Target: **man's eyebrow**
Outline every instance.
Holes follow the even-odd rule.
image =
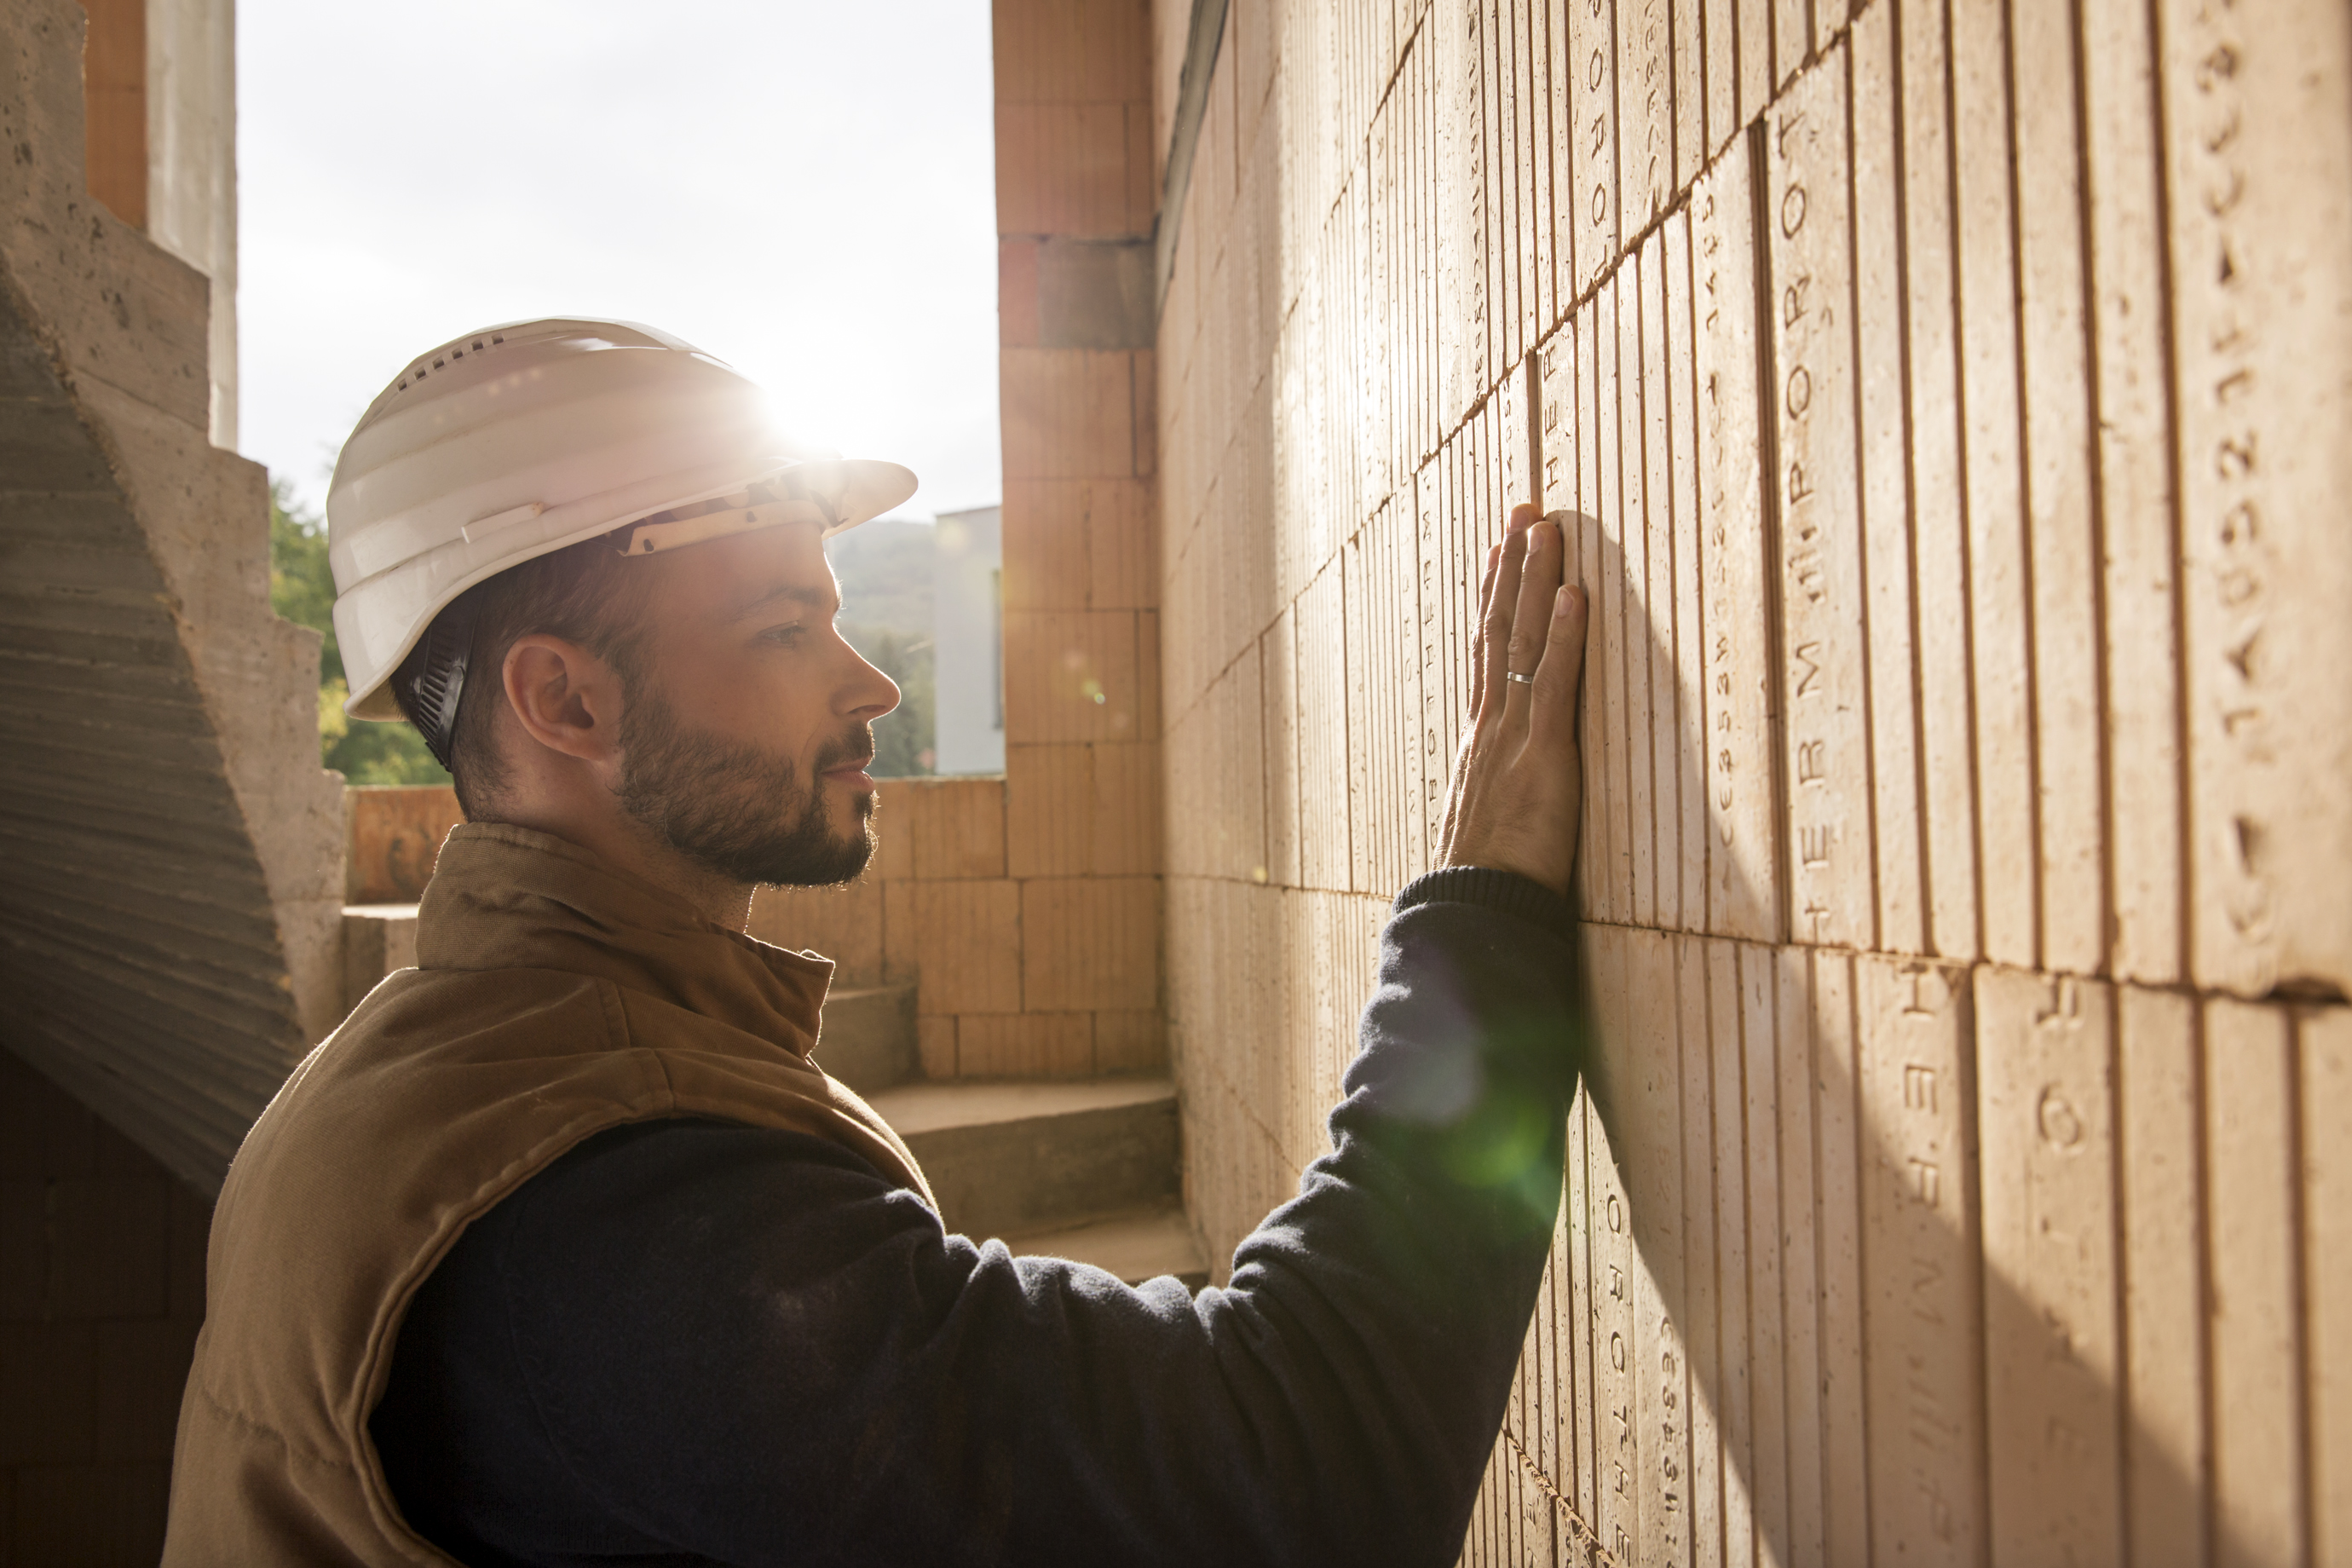
[[[838,598],[833,588],[786,584],[775,586],[742,604],[735,613],[735,619],[748,618],[767,610],[780,602],[793,604],[828,616],[838,607]]]

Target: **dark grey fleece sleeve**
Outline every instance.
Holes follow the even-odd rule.
[[[1513,876],[1474,870],[1433,873],[1399,895],[1328,1155],[1236,1252],[1230,1285],[1192,1294],[1170,1279],[1130,1289],[1102,1271],[944,1235],[930,1210],[839,1147],[809,1137],[704,1121],[621,1128],[585,1143],[477,1223],[427,1282],[404,1327],[373,1431],[401,1508],[419,1531],[467,1563],[985,1563],[1448,1564],[1455,1558],[1536,1295],[1560,1189],[1564,1108],[1576,1082],[1570,921],[1562,900]]]

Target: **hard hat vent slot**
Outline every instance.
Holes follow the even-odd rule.
[[[429,367],[421,361],[395,384],[394,391],[405,391],[412,383],[420,383],[433,371],[447,368],[448,362],[463,358],[467,350],[460,348],[452,351],[444,358],[436,358]],[[502,344],[504,340],[503,334],[492,334],[486,340],[488,346]],[[478,353],[486,349],[485,340],[472,340],[470,348]]]

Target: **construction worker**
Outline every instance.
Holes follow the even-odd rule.
[[[171,1564],[723,1563],[1451,1563],[1490,1453],[1549,1247],[1561,1182],[1564,1110],[1578,1079],[1568,887],[1580,799],[1573,722],[1585,607],[1562,584],[1559,531],[1520,507],[1486,560],[1473,709],[1434,870],[1398,894],[1327,1155],[1235,1253],[1229,1285],[1193,1292],[944,1233],[919,1168],[887,1125],[809,1060],[830,964],[743,935],[753,887],[854,879],[872,849],[871,727],[898,695],[835,632],[836,592],[821,541],[905,501],[914,476],[780,440],[753,386],[690,344],[628,323],[564,319],[487,329],[421,355],[368,409],[341,456],[328,509],[352,716],[409,721],[452,771],[467,822],[451,833],[418,911],[417,967],[389,976],[299,1068],[247,1137],[212,1228],[207,1315],[181,1415],[165,1561]]]

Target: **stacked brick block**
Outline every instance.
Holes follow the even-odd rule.
[[[0,1561],[18,1563],[151,1564],[160,1549],[178,1405],[202,1315],[209,1203],[65,1091],[7,1052],[0,1052]]]
[[[1549,1278],[1466,1552],[1474,1563],[2332,1562],[2352,1548],[2352,1163],[2339,1149],[2352,1069],[2352,22],[2315,2],[1625,0],[1318,5],[1234,0],[1211,84],[1158,342],[1171,1047],[1185,1098],[1188,1195],[1213,1254],[1230,1249],[1318,1150],[1386,898],[1428,864],[1464,704],[1478,564],[1517,499],[1561,518],[1594,608],[1583,708],[1587,810],[1576,889],[1596,1040]],[[1190,9],[1161,0],[1151,32],[1163,101]]]
[[[751,934],[785,945],[814,949],[835,960],[835,988],[910,984],[915,987],[921,1068],[929,1079],[1017,1077],[1068,1078],[1157,1069],[1164,1061],[1159,996],[1160,905],[1156,877],[1026,875],[1012,847],[1019,841],[1009,804],[1021,796],[1007,779],[884,781],[877,820],[881,847],[861,881],[839,889],[762,889],[754,901]],[[1084,833],[1099,809],[1079,801],[1055,824]]]

